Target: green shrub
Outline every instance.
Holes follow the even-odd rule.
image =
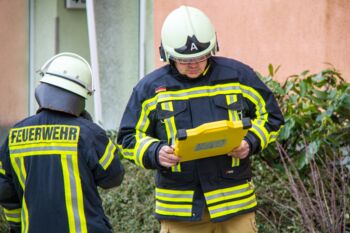
[[[271,145],[260,155],[265,163],[257,162],[255,166],[260,183],[257,191],[262,203],[258,218],[266,220],[262,228],[271,227],[267,232],[349,232],[349,209],[350,198],[349,193],[350,149],[349,145],[350,131],[350,85],[344,81],[340,74],[332,68],[324,70],[317,74],[309,74],[308,70],[298,75],[292,76],[282,84],[272,80],[276,71],[269,65],[270,74],[266,77],[261,77],[274,91],[285,117],[286,123],[280,134],[276,145]]]

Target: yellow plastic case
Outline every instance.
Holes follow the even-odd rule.
[[[249,122],[235,121],[222,120],[203,124],[195,128],[186,130],[179,130],[177,137],[175,141],[175,154],[181,158],[181,162],[205,158],[220,155],[226,154],[236,147],[240,146],[240,144],[246,134],[248,129],[251,125],[250,124],[250,119]]]

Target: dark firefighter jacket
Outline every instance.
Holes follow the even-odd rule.
[[[108,188],[120,185],[124,175],[124,170],[117,155],[116,147],[101,128],[92,122],[81,117],[76,117],[63,113],[47,110],[43,110],[33,116],[29,117],[18,123],[11,129],[8,137],[0,149],[0,204],[4,207],[6,220],[12,225],[21,224],[21,232],[36,233],[42,232],[59,233],[76,233],[80,232],[103,233],[112,232],[110,223],[104,213],[97,187]]]
[[[170,219],[188,221],[200,220],[204,206],[207,205],[212,221],[217,222],[226,220],[233,216],[255,210],[257,204],[253,186],[251,182],[251,174],[249,158],[240,160],[224,155],[180,163],[170,169],[163,168],[159,164],[158,152],[163,145],[172,144],[178,130],[194,128],[204,123],[222,120],[238,120],[242,116],[251,118],[252,126],[245,138],[251,149],[251,154],[259,152],[276,139],[277,135],[284,120],[273,94],[260,80],[251,68],[241,63],[231,59],[219,57],[211,57],[204,74],[195,79],[190,79],[179,74],[172,64],[167,65],[151,73],[142,79],[134,88],[120,125],[118,137],[118,143],[125,158],[132,160],[135,164],[148,169],[157,169],[156,180],[156,203],[155,214],[158,219]]]

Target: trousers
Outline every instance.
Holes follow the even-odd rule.
[[[214,223],[210,221],[210,217],[207,208],[205,208],[203,216],[200,221],[190,222],[184,221],[162,220],[160,221],[161,225],[160,233],[221,233],[257,233],[258,231],[256,224],[255,217],[255,213],[253,212],[241,215],[236,216],[223,222],[218,222]]]

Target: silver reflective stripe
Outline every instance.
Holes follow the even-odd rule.
[[[184,212],[187,213],[191,213],[191,208],[168,208],[157,205],[156,204],[156,209],[158,210],[170,212],[181,213],[179,212],[184,213]]]
[[[112,142],[110,141],[108,145],[108,148],[105,150],[108,150],[107,154],[102,161],[100,161],[101,166],[105,169],[107,169],[107,167],[106,166],[109,161],[114,154],[112,152],[115,147],[114,146]]]
[[[156,197],[162,197],[173,198],[175,203],[176,202],[178,202],[178,200],[175,200],[180,198],[185,199],[189,199],[190,203],[192,200],[193,194],[176,194],[164,193],[157,191],[156,192]]]
[[[78,211],[77,190],[77,186],[75,180],[74,174],[73,167],[72,155],[68,155],[68,153],[66,157],[67,161],[67,165],[69,174],[69,179],[71,190],[71,197],[73,212],[75,221],[75,228],[77,233],[80,232],[81,232],[81,225]]]
[[[231,191],[227,192],[219,193],[212,195],[205,196],[208,203],[209,202],[212,200],[220,198],[218,199],[221,199],[217,201],[222,201],[223,198],[224,200],[231,197],[228,196],[233,195],[243,193],[252,189],[248,186],[248,187],[241,189]]]
[[[136,157],[135,162],[140,165],[144,164],[142,162],[144,148],[148,146],[151,143],[157,140],[150,137],[146,136],[148,137],[141,138],[140,143],[140,144],[137,149],[136,153]]]
[[[77,151],[77,150],[76,146],[69,147],[67,146],[48,146],[46,147],[27,147],[20,149],[12,149],[10,150],[10,154],[18,154],[27,152],[44,151],[54,151],[58,150],[63,151]]]
[[[232,210],[244,208],[242,207],[245,207],[255,203],[256,201],[255,197],[254,199],[251,200],[247,202],[234,205],[227,205],[221,208],[215,209],[213,210],[209,209],[210,215],[213,215],[217,213],[229,211],[230,212],[232,212]]]
[[[266,135],[264,133],[259,127],[253,124],[253,128],[258,131],[263,140],[263,145],[266,145],[267,141]]]
[[[22,169],[21,165],[23,161],[20,161],[23,159],[19,158],[14,158],[16,163],[18,167],[19,173],[19,177],[18,177],[23,185],[23,191],[25,188],[25,179]]]

